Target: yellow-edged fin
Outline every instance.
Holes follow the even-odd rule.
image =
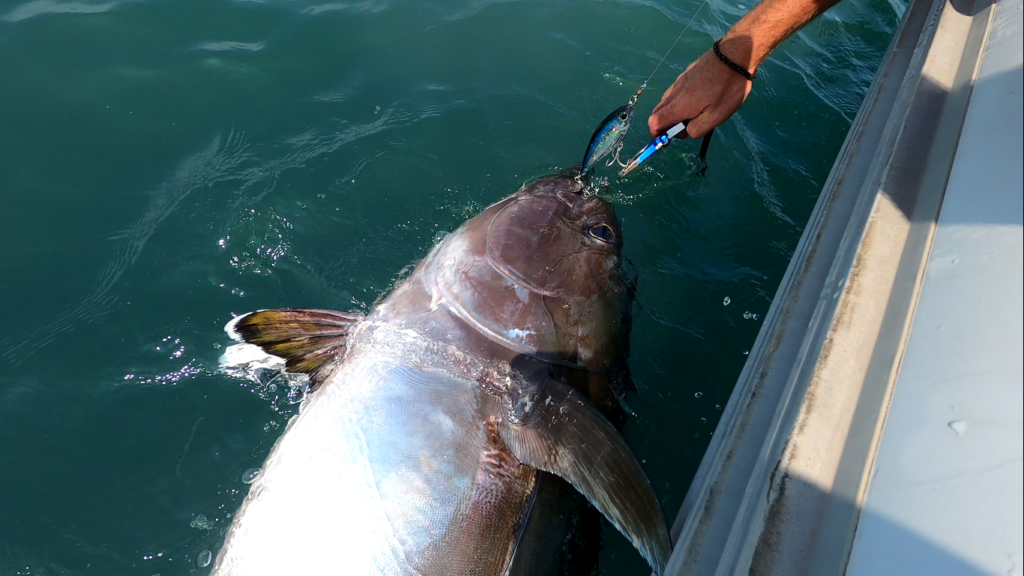
[[[308,374],[310,380],[310,390],[316,389],[327,379],[338,361],[344,356],[348,334],[353,326],[364,318],[363,314],[316,309],[283,308],[257,311],[238,317],[226,326],[225,330],[233,339],[256,345],[269,354],[284,359],[288,372]]]

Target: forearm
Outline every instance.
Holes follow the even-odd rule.
[[[738,64],[753,72],[779,44],[840,0],[763,0],[731,28],[722,39],[720,46],[723,53]]]
[[[752,81],[721,61],[718,56],[709,50],[687,68],[664,94],[648,121],[651,136],[656,137],[678,122],[685,121],[687,134],[693,137],[701,137],[733,115],[746,99],[752,88]],[[784,40],[840,0],[763,0],[729,30],[718,47],[723,56],[752,74],[762,62]]]

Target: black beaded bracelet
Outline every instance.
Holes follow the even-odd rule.
[[[713,49],[718,58],[725,64],[732,69],[752,82],[757,76],[757,72],[751,73],[736,63],[731,60],[722,53],[720,49],[721,38],[713,44]]]

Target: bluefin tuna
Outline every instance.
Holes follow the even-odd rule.
[[[294,574],[483,575],[536,574],[558,568],[549,559],[561,549],[563,539],[541,525],[554,516],[542,511],[559,497],[557,476],[572,485],[634,545],[659,575],[671,551],[664,515],[649,481],[619,432],[598,408],[615,402],[614,394],[628,383],[626,354],[632,290],[621,268],[622,229],[607,201],[583,193],[585,183],[576,169],[535,181],[471,219],[435,246],[410,276],[368,314],[309,309],[262,310],[238,317],[225,328],[231,336],[284,360],[287,370],[309,376],[310,392],[269,455],[232,522],[212,572],[218,576],[250,576]]]

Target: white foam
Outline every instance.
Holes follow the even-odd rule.
[[[228,346],[219,360],[221,370],[229,373],[236,372],[240,370],[251,371],[261,368],[283,371],[285,367],[285,360],[267,353],[256,345],[245,343],[241,343]]]

